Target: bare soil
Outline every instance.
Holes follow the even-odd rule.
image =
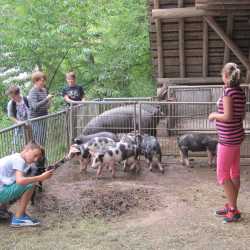
[[[88,169],[87,174],[80,174],[77,162],[70,162],[57,169],[53,177],[44,184],[44,192],[38,193],[35,206],[28,209],[30,213],[42,220],[42,226],[38,228],[31,228],[13,229],[9,227],[7,222],[0,222],[0,236],[1,242],[0,249],[134,249],[249,249],[250,231],[250,215],[249,211],[250,197],[250,171],[247,159],[242,161],[242,187],[239,200],[239,207],[242,211],[243,221],[232,224],[223,224],[221,219],[213,215],[214,209],[222,206],[225,202],[225,197],[221,187],[216,184],[216,175],[215,170],[208,167],[206,163],[206,157],[192,160],[193,168],[188,168],[180,164],[176,158],[164,158],[165,174],[150,171],[142,161],[142,171],[137,175],[123,172],[119,170],[116,178],[112,180],[110,171],[105,170],[101,180],[95,179],[95,169]],[[13,212],[16,207],[12,207]]]

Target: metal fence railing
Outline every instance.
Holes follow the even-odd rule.
[[[33,139],[38,142],[45,147],[46,154],[49,164],[61,159],[62,159],[68,150],[70,141],[69,140],[70,135],[69,134],[70,129],[69,126],[69,111],[65,110],[60,112],[37,118],[28,120],[18,125],[15,125],[5,129],[0,130],[0,157],[2,157],[15,152],[19,152],[27,142]]]
[[[217,102],[218,98],[223,94],[223,85],[213,85],[203,86],[205,85],[197,86],[183,86],[179,85],[177,86],[169,86],[168,89],[168,97],[174,96],[178,102]],[[250,96],[249,85],[243,84],[242,83],[241,87],[244,91],[248,102],[250,102]]]
[[[19,152],[28,140],[28,135],[26,132],[28,131],[25,123],[21,123],[21,124],[16,125],[0,130],[0,157],[10,154],[14,152]]]
[[[70,107],[63,111],[27,121],[28,122],[20,124],[1,130],[0,131],[0,157],[19,151],[32,137],[45,147],[48,162],[51,163],[62,159],[68,150],[73,138],[81,134],[91,134],[102,131],[107,131],[119,134],[135,131],[135,130],[142,134],[145,133],[157,136],[162,148],[163,155],[177,155],[178,151],[176,143],[176,137],[183,134],[192,132],[209,134],[212,136],[216,136],[215,124],[207,119],[209,114],[217,109],[215,102],[157,102],[146,99],[131,100],[113,100],[87,101],[78,105]],[[247,112],[244,122],[244,127],[246,131],[246,138],[242,146],[242,156],[249,157],[250,149],[250,112]],[[250,110],[250,103],[247,103],[247,110]]]
[[[72,130],[77,131],[75,135],[86,134],[90,134],[102,131],[107,131],[120,134],[130,132],[137,130],[141,133],[146,133],[156,135],[161,144],[162,150],[164,155],[177,155],[178,151],[176,143],[176,137],[186,133],[203,133],[216,137],[215,122],[208,122],[208,116],[211,112],[216,111],[216,103],[212,102],[154,102],[136,101],[132,102],[110,101],[106,101],[104,102],[86,102],[82,105],[73,107],[72,120],[76,120],[74,129]],[[249,156],[250,140],[250,122],[250,114],[247,113],[244,125],[246,132],[246,139],[243,145],[244,149],[242,155]],[[246,105],[249,107],[250,103]]]

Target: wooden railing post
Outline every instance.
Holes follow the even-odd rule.
[[[161,21],[159,19],[155,19],[156,33],[157,52],[158,68],[158,73],[157,77],[159,78],[163,77],[164,73],[163,53],[162,44],[162,34]],[[160,6],[159,0],[154,0],[154,8],[159,10]]]

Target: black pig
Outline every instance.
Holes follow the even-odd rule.
[[[194,152],[207,151],[208,157],[208,165],[211,167],[216,154],[217,145],[218,141],[205,134],[185,134],[177,138],[177,143],[178,147],[179,147],[181,160],[183,164],[189,167],[190,165],[188,158],[188,152],[190,151]]]

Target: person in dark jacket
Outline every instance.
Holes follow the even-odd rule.
[[[74,72],[68,72],[66,75],[66,80],[68,85],[64,87],[62,94],[63,97],[68,106],[74,106],[81,103],[81,102],[85,100],[84,97],[85,94],[83,89],[82,86],[77,85],[76,80],[76,76]],[[77,135],[77,110],[78,109],[74,108],[72,110],[72,128],[73,128],[72,132],[72,136],[74,139]]]

